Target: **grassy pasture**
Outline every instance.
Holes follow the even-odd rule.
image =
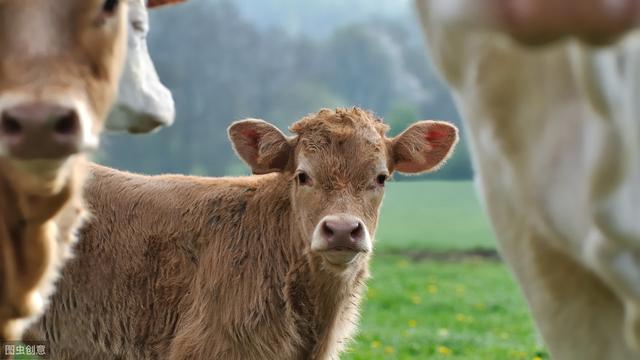
[[[466,250],[474,248],[495,249],[495,243],[486,218],[477,200],[472,183],[467,181],[453,182],[434,181],[396,182],[391,181],[387,187],[377,234],[376,250],[384,252],[425,249],[432,250]]]
[[[380,255],[374,259],[372,270],[374,278],[370,280],[361,320],[360,332],[345,359],[359,360],[372,359],[480,359],[484,360],[519,359],[548,359],[537,342],[532,324],[521,296],[505,267],[499,262],[480,260],[472,260],[461,262],[413,262],[402,256]]]
[[[522,296],[506,267],[500,261],[474,258],[458,261],[414,261],[408,254],[495,249],[495,243],[486,218],[482,212],[471,182],[393,182],[388,185],[377,235],[376,252],[372,266],[372,274],[361,318],[360,332],[345,358],[350,360],[379,359],[482,359],[490,360],[511,359],[547,359],[548,357],[538,342]]]

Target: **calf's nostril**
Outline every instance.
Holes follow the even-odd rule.
[[[351,237],[354,239],[358,239],[362,236],[363,232],[363,228],[362,224],[358,222],[358,223],[354,230],[351,231]]]
[[[7,135],[19,135],[22,131],[22,127],[19,121],[11,116],[7,114],[3,114],[2,117],[0,127],[3,133]]]
[[[328,222],[324,222],[322,227],[322,231],[325,236],[329,238],[330,238],[334,235],[334,231],[331,229],[327,223]]]
[[[54,125],[54,130],[56,134],[63,135],[72,135],[77,133],[79,125],[77,116],[74,111],[59,117],[56,121]]]

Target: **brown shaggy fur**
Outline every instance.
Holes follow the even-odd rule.
[[[22,0],[1,0],[0,8],[0,101],[13,96],[28,96],[33,102],[44,101],[49,96],[74,96],[83,101],[94,119],[93,133],[99,132],[115,93],[124,54],[126,5],[107,17],[102,10],[103,0],[66,0],[44,1]],[[24,328],[42,312],[60,268],[68,256],[84,213],[81,195],[81,189],[86,170],[84,157],[80,155],[51,160],[23,160],[7,155],[0,155],[0,340],[18,340]]]
[[[366,112],[358,109],[325,110],[305,118],[291,127],[296,136],[288,138],[271,125],[258,119],[236,122],[229,131],[237,152],[257,172],[270,174],[236,178],[205,178],[175,175],[151,176],[136,175],[94,165],[86,189],[86,196],[95,218],[83,229],[76,257],[65,267],[59,287],[45,316],[31,335],[51,341],[54,359],[100,358],[145,359],[336,359],[355,330],[362,291],[367,278],[370,253],[360,253],[351,263],[337,264],[327,262],[323,253],[309,250],[314,228],[325,215],[339,213],[351,214],[362,220],[373,239],[384,188],[375,182],[380,173],[391,173],[396,165],[394,148],[401,146],[424,149],[416,163],[427,157],[436,165],[450,154],[457,137],[456,127],[440,122],[420,122],[411,128],[425,136],[385,138],[386,126]],[[447,130],[448,144],[428,144],[426,139],[432,126]],[[314,185],[303,185],[295,179],[303,160]]]

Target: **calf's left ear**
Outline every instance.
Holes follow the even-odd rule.
[[[282,171],[286,168],[292,153],[292,147],[287,138],[281,131],[274,126],[262,120],[256,119],[247,119],[235,122],[228,128],[228,134],[231,141],[236,152],[251,168],[254,174],[263,174]]]
[[[391,151],[396,170],[405,173],[417,174],[429,171],[437,170],[449,157],[458,141],[458,129],[452,124],[440,121],[421,121],[414,124],[402,133],[391,139]]]

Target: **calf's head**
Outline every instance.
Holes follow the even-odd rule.
[[[51,182],[60,182],[61,169],[75,153],[95,148],[98,143],[98,136],[115,94],[125,52],[127,0],[0,0],[0,96],[0,164],[2,172],[22,178],[18,182],[34,188],[51,188]]]
[[[291,206],[296,218],[294,226],[297,232],[307,239],[310,252],[319,256],[332,268],[343,269],[360,259],[364,259],[371,250],[386,182],[394,171],[416,174],[437,169],[450,155],[458,139],[457,129],[449,123],[436,121],[421,121],[414,124],[397,137],[389,138],[385,136],[388,127],[368,112],[353,107],[353,109],[324,110],[304,118],[294,124],[290,129],[296,135],[288,138],[274,126],[261,120],[250,119],[234,123],[229,129],[230,137],[238,154],[252,169],[255,175],[279,171],[290,190]]]

